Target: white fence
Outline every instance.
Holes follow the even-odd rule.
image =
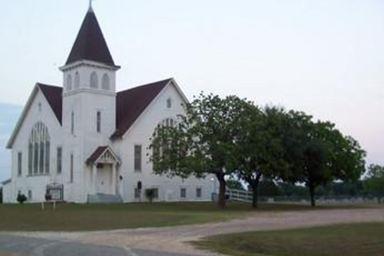
[[[252,192],[242,190],[228,189],[227,190],[227,195],[229,200],[245,202],[252,202]]]
[[[380,198],[369,196],[317,196],[316,198],[317,204],[322,205],[338,205],[342,204],[346,205],[351,204],[375,204],[379,202],[384,203],[384,200]],[[270,203],[284,203],[305,204],[309,203],[309,196],[273,196],[269,197],[261,196],[259,198],[259,202]],[[227,189],[226,195],[228,200],[250,203],[252,202],[252,192],[248,191],[239,190],[231,189]]]

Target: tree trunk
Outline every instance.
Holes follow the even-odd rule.
[[[219,189],[218,202],[218,206],[221,208],[225,208],[226,206],[226,182],[224,178],[225,174],[221,172],[217,172],[216,175],[217,178],[219,182]]]
[[[311,206],[314,207],[316,206],[315,197],[315,187],[314,185],[310,183],[309,186],[310,195],[311,201]]]
[[[258,185],[253,185],[252,188],[253,192],[252,190],[252,207],[254,208],[258,208]]]
[[[261,176],[261,174],[257,174],[256,179],[249,182],[251,186],[252,190],[252,207],[254,208],[258,208],[258,189],[259,183]]]

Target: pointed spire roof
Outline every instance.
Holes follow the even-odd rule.
[[[80,60],[87,60],[94,61],[113,66],[115,66],[114,62],[109,50],[98,22],[95,14],[91,5],[84,19],[74,44],[65,65],[67,65]]]

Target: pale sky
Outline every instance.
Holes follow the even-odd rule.
[[[380,0],[224,0],[95,0],[93,6],[116,64],[123,67],[118,73],[117,88],[120,90],[173,76],[189,98],[203,91],[222,95],[235,94],[249,99],[260,105],[275,104],[309,113],[320,119],[335,122],[338,128],[357,139],[368,152],[368,162],[384,164],[384,42],[384,1]],[[26,0],[8,1],[2,0],[0,22],[0,53],[2,64],[0,70],[0,102],[24,105],[36,81],[57,85],[62,85],[62,74],[57,68],[64,64],[74,41],[88,6],[88,0]]]

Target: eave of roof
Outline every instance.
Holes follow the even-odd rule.
[[[108,148],[108,146],[99,146],[91,155],[86,161],[87,166],[88,165],[95,162]]]
[[[144,111],[148,106],[156,97],[174,78],[170,78],[164,80],[140,86],[123,91],[117,93],[116,102],[116,131],[112,134],[111,139],[115,139],[123,136],[126,132],[133,124],[137,119]]]
[[[56,86],[37,83],[37,85],[41,90],[43,94],[47,100],[56,117],[60,124],[62,124],[62,94],[63,90],[62,87],[58,87]]]
[[[16,125],[8,142],[7,143],[6,148],[12,148],[13,143],[17,135],[31,105],[39,89],[42,93],[46,99],[55,115],[60,125],[61,125],[62,107],[62,97],[61,99],[62,92],[62,88],[60,87],[38,83],[36,83],[28,100]]]

